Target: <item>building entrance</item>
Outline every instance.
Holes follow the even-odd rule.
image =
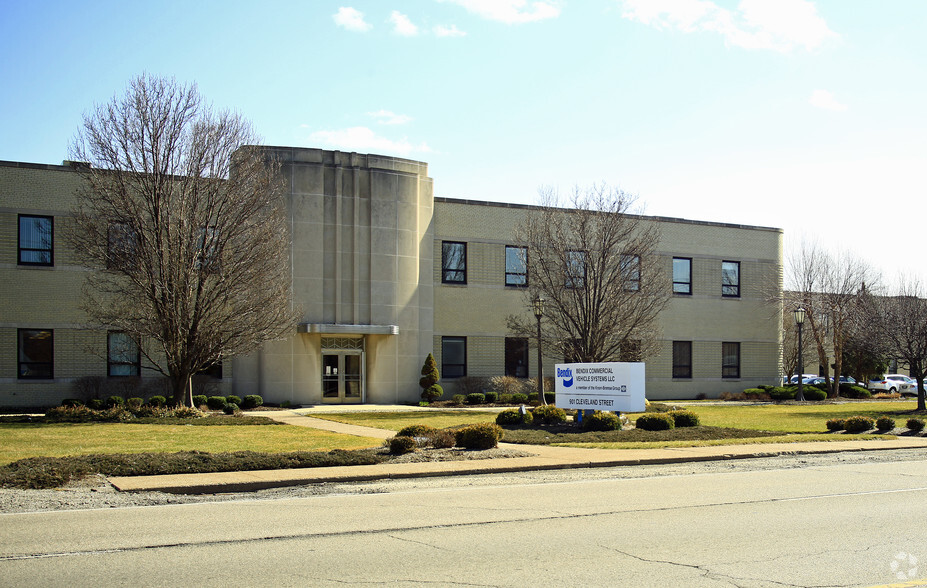
[[[323,338],[322,359],[322,403],[340,404],[364,402],[365,384],[363,338]]]

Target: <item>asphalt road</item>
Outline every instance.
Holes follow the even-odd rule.
[[[750,460],[758,464],[736,463],[650,468],[647,474],[634,476],[629,469],[577,470],[556,474],[446,478],[398,485],[378,484],[355,485],[345,493],[254,495],[178,505],[0,514],[0,585],[85,586],[89,585],[306,586],[382,585],[495,586],[828,586],[921,585],[915,581],[927,577],[927,529],[923,518],[927,487],[927,459],[914,452],[893,455]]]

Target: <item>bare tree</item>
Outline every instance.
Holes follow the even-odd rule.
[[[855,256],[844,253],[834,256],[813,242],[803,242],[800,247],[790,258],[784,302],[787,309],[802,306],[806,309],[806,322],[812,335],[825,378],[829,378],[830,396],[837,396],[839,392],[839,378],[842,373],[843,352],[851,336],[860,330],[859,320],[862,316],[860,305],[864,295],[879,282],[879,277],[869,265]],[[834,369],[834,376],[830,380],[830,368]]]
[[[639,361],[655,351],[659,336],[657,317],[669,302],[671,289],[667,270],[656,252],[660,236],[659,226],[652,219],[632,213],[637,198],[622,191],[604,186],[595,186],[585,190],[575,188],[569,199],[569,208],[561,208],[558,194],[550,189],[541,189],[541,205],[528,213],[516,230],[516,240],[525,248],[528,283],[524,296],[526,308],[530,308],[537,295],[546,298],[542,337],[544,349],[576,362]],[[536,323],[525,315],[512,315],[507,320],[510,331],[530,338],[536,338]]]
[[[83,306],[94,326],[128,334],[152,366],[171,380],[175,403],[191,405],[191,376],[232,356],[251,351],[262,342],[287,336],[295,330],[296,315],[290,300],[289,242],[279,167],[265,157],[249,124],[234,112],[215,112],[201,100],[195,86],[181,86],[173,80],[143,75],[132,81],[125,95],[93,109],[85,118],[71,149],[72,159],[89,164],[80,167],[85,182],[77,194],[71,243],[80,261],[95,270],[89,273]]]
[[[882,345],[885,352],[898,360],[900,364],[908,369],[909,375],[917,381],[918,393],[917,411],[927,410],[923,380],[927,372],[927,300],[925,296],[927,292],[921,283],[915,278],[902,278],[898,283],[897,289],[888,296],[867,296],[866,316],[871,336]]]

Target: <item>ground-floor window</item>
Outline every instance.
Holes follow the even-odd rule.
[[[442,337],[442,364],[441,375],[445,378],[456,378],[466,376],[466,337],[449,337]]]
[[[686,379],[692,378],[692,341],[673,341],[673,354],[672,377]]]
[[[140,376],[140,353],[138,345],[128,334],[121,332],[109,332],[107,341],[108,357],[108,375],[112,377],[129,376]]]
[[[740,378],[740,365],[741,361],[740,348],[740,343],[732,342],[724,342],[722,345],[722,378]]]
[[[505,337],[505,375],[518,378],[528,378],[528,369],[529,347],[527,338],[515,338]]]
[[[53,379],[53,359],[54,355],[53,330],[49,329],[18,329],[18,379]]]

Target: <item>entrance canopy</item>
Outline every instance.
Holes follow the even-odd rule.
[[[365,335],[399,335],[399,327],[396,325],[367,325],[345,324],[302,323],[298,325],[297,332],[302,333],[322,334]]]

